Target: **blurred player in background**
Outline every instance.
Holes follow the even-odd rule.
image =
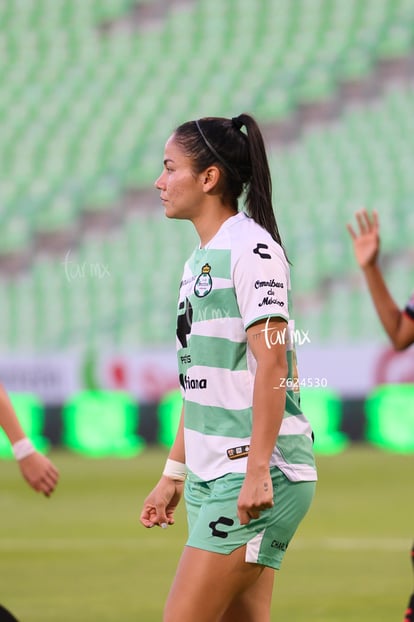
[[[316,478],[311,427],[300,409],[299,388],[294,347],[289,333],[290,289],[289,265],[284,252],[272,206],[271,178],[263,138],[255,119],[244,113],[233,119],[205,118],[185,123],[176,129],[165,145],[164,170],[156,182],[167,217],[191,220],[201,241],[186,264],[180,287],[177,324],[177,354],[183,398],[183,412],[177,435],[159,482],[145,501],[140,520],[145,527],[166,527],[174,522],[174,511],[184,491],[188,518],[189,534],[164,611],[164,622],[269,622],[275,568],[279,569],[286,549],[313,498]],[[247,213],[238,210],[238,199],[245,190]]]
[[[379,218],[375,210],[371,217],[364,208],[355,214],[359,230],[357,234],[350,223],[347,227],[353,241],[355,256],[362,270],[373,301],[381,322],[395,349],[402,350],[414,343],[414,293],[408,302],[404,310],[400,310],[391,295],[386,285],[378,263],[380,243],[379,232]],[[414,591],[410,598],[403,622],[414,622]],[[411,552],[412,559],[414,565],[414,545]]]
[[[9,398],[4,388],[0,384],[0,427],[2,427],[11,443],[15,457],[18,462],[22,475],[27,482],[35,491],[42,492],[45,496],[49,497],[57,485],[58,479],[58,471],[48,458],[36,451],[30,440],[26,437],[17,417]]]
[[[414,622],[414,590],[410,597],[409,601],[405,614],[404,621],[402,622]],[[414,571],[414,543],[413,543],[411,551],[411,558],[413,569]]]
[[[380,244],[378,214],[374,211],[371,217],[365,209],[356,212],[356,218],[359,230],[356,234],[352,226],[348,223],[347,227],[353,241],[355,256],[362,270],[377,312],[381,322],[395,349],[402,350],[414,343],[414,293],[408,302],[404,310],[400,310],[391,295],[384,280],[378,261]]]

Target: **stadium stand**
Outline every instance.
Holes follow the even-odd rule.
[[[0,221],[3,233],[0,256],[0,343],[2,350],[42,351],[80,346],[130,346],[172,342],[176,290],[182,265],[196,241],[189,223],[167,222],[157,204],[157,192],[148,190],[159,172],[165,139],[178,122],[207,114],[229,115],[244,110],[252,112],[264,126],[270,145],[276,210],[289,255],[293,258],[296,315],[317,340],[375,338],[381,333],[373,312],[360,293],[344,224],[361,204],[380,210],[387,270],[398,296],[407,296],[413,287],[410,254],[414,191],[412,129],[413,88],[414,14],[412,0],[286,0],[251,2],[247,0],[199,0],[192,2],[134,2],[130,0],[10,0],[1,4],[0,75],[5,88],[0,91],[0,133],[2,137],[0,196]]]

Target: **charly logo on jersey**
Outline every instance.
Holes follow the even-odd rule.
[[[201,298],[207,296],[211,292],[212,288],[212,279],[210,274],[211,270],[211,267],[207,262],[202,268],[200,275],[197,278],[194,287],[194,292],[197,297]]]
[[[258,255],[260,258],[265,259],[271,259],[271,255],[265,251],[269,249],[269,245],[262,243],[257,243],[256,247],[253,249],[253,253]]]

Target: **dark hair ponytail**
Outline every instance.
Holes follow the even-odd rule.
[[[272,181],[263,136],[257,123],[251,115],[244,113],[231,119],[216,117],[207,117],[194,121],[190,121],[179,126],[174,133],[175,140],[181,145],[187,155],[192,159],[194,171],[198,173],[214,163],[220,167],[224,177],[223,194],[237,210],[237,200],[246,189],[246,210],[249,216],[269,233],[275,241],[283,247],[272,204]],[[246,132],[241,130],[244,125]]]
[[[249,215],[260,225],[269,232],[273,239],[282,245],[281,239],[273,210],[272,199],[272,181],[263,136],[257,123],[253,117],[244,113],[234,119],[234,122],[245,126],[247,133],[248,140],[247,142],[250,160],[251,170],[251,176],[248,185],[246,199],[246,207]]]

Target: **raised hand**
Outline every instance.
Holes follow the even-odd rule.
[[[357,234],[351,224],[347,224],[347,228],[353,241],[355,257],[361,268],[365,268],[376,263],[378,256],[380,244],[379,235],[379,221],[377,212],[373,211],[371,218],[366,209],[360,209],[355,215],[359,230]]]

